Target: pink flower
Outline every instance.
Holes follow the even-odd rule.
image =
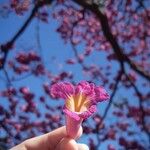
[[[83,81],[74,86],[70,83],[66,82],[62,82],[58,83],[52,85],[51,90],[51,94],[53,98],[61,98],[65,99],[65,107],[64,105],[63,111],[66,115],[66,126],[67,132],[70,137],[75,138],[78,131],[80,127],[83,120],[83,119],[87,119],[89,117],[95,112],[96,112],[96,104],[101,101],[109,99],[109,95],[108,94],[103,87],[99,86],[95,86],[95,84],[84,81]]]

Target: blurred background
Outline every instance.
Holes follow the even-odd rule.
[[[89,145],[91,150],[150,150],[150,65],[150,0],[59,0],[1,0],[0,4],[0,101],[0,149],[7,149],[23,141],[28,138],[46,133],[65,124],[64,116],[62,109],[64,102],[63,100],[53,99],[50,94],[50,88],[52,84],[63,81],[67,81],[76,84],[81,81],[84,80],[103,86],[110,95],[110,100],[98,104],[98,112],[83,122],[84,133],[78,142],[82,142]]]

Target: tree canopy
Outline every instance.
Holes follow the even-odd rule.
[[[82,140],[88,144],[91,150],[106,149],[110,150],[127,149],[131,149],[146,150],[150,149],[150,68],[150,0],[50,0],[18,0],[0,1],[0,17],[1,25],[0,32],[1,36],[0,41],[0,143],[10,147],[21,142],[27,138],[48,132],[65,124],[64,121],[64,116],[62,112],[63,101],[51,97],[50,88],[52,84],[62,81],[68,81],[72,83],[77,83],[81,80],[86,80],[102,86],[108,91],[111,99],[99,105],[97,113],[90,118],[84,121],[83,126],[84,132]]]

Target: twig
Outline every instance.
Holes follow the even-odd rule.
[[[123,72],[119,73],[121,72],[119,72],[118,76],[116,80],[116,81],[113,92],[110,97],[109,103],[108,104],[103,115],[101,119],[101,124],[106,117],[110,107],[111,107],[112,103],[113,103],[113,99],[117,91],[119,83],[121,79]]]
[[[39,8],[43,6],[45,4],[49,4],[53,1],[51,0],[46,0],[43,2],[40,0],[38,0],[31,12],[31,13],[25,22],[18,31],[12,38],[12,39],[8,41],[5,45],[1,45],[1,50],[4,54],[3,60],[1,65],[0,63],[0,69],[4,68],[5,63],[8,55],[9,50],[13,45],[15,42],[25,30],[35,15]]]
[[[142,103],[142,95],[140,91],[138,89],[134,83],[129,77],[126,73],[126,76],[132,86],[136,93],[138,97],[139,101],[139,105],[141,112],[141,117],[143,129],[145,132],[148,138],[150,144],[150,133],[146,126],[144,118],[145,118],[145,113]]]
[[[106,108],[105,109],[103,116],[102,116],[100,121],[98,125],[97,126],[97,127],[101,126],[102,123],[106,117],[110,108],[113,103],[113,100],[115,99],[113,99],[117,91],[119,83],[123,74],[122,70],[120,73],[119,71],[117,78],[116,77],[116,82],[114,88],[114,89],[110,97],[109,103],[108,104]],[[96,147],[98,149],[101,143],[100,139],[99,138],[99,133],[98,135],[99,131],[99,128],[97,128],[97,139],[98,143]]]
[[[7,83],[7,85],[8,87],[12,85],[11,81],[9,77],[8,73],[4,67],[3,70],[6,77]]]

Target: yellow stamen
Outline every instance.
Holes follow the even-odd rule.
[[[87,96],[82,95],[84,94],[80,94],[78,95],[77,95],[69,97],[69,98],[66,102],[66,106],[70,111],[81,112],[85,111],[89,108],[90,104],[90,101]]]

